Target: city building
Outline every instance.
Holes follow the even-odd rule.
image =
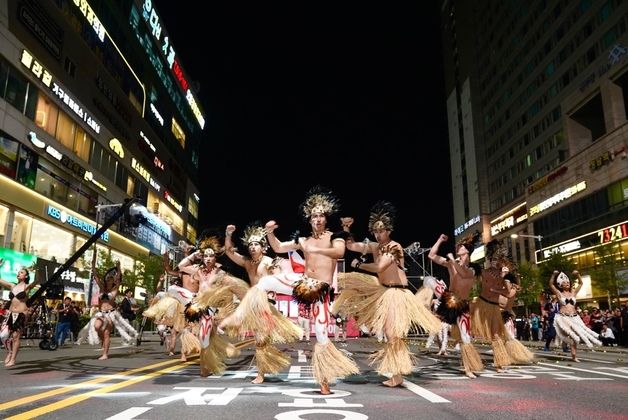
[[[143,224],[131,226],[122,219],[101,237],[97,245],[120,261],[124,269],[133,269],[138,254],[162,253],[182,240],[195,241],[198,227],[199,189],[199,150],[206,121],[194,84],[184,69],[176,48],[176,34],[167,32],[152,1],[112,0],[11,0],[0,3],[0,192],[0,251],[10,261],[33,258],[45,262],[64,263],[116,209],[116,205],[131,197],[139,198]],[[84,268],[78,262],[64,278],[75,299],[85,299],[76,275]],[[13,281],[17,267],[3,266],[2,277]]]
[[[571,259],[585,276],[595,266],[600,248],[610,249],[618,267],[617,276],[628,277],[628,122],[626,116],[628,97],[628,3],[619,0],[597,1],[538,0],[525,2],[482,1],[460,2],[447,0],[442,3],[441,20],[450,149],[451,153],[455,234],[459,236],[478,230],[485,242],[494,238],[503,239],[516,262],[528,261],[541,265],[551,253],[559,252]],[[607,293],[596,289],[594,278],[582,295],[582,304],[606,305]],[[628,298],[628,287],[618,293]]]

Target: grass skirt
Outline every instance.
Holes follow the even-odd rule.
[[[513,364],[529,364],[533,362],[534,358],[534,354],[518,340],[513,338],[509,338],[511,339],[506,340],[505,345],[506,350]]]
[[[339,309],[346,314],[359,318],[361,324],[365,324],[373,334],[385,333],[389,339],[397,337],[401,338],[406,337],[409,330],[413,328],[419,328],[429,333],[438,333],[441,328],[441,322],[426,306],[422,305],[412,292],[407,289],[382,287],[375,277],[353,272],[341,274],[345,283],[344,289],[333,305],[332,312],[336,314]]]
[[[264,374],[268,373],[273,374],[277,374],[292,364],[290,357],[285,355],[284,353],[275,347],[267,340],[256,344],[255,353],[255,360],[258,372],[258,374]]]
[[[245,337],[249,332],[253,332],[258,336],[269,336],[272,343],[287,343],[295,341],[302,336],[302,329],[288,318],[284,316],[268,301],[267,292],[255,287],[251,287],[247,292],[235,311],[232,316],[234,318],[236,326],[226,328],[230,336]]]
[[[475,297],[471,306],[471,331],[473,336],[477,338],[482,338],[491,342],[496,334],[503,339],[507,337],[507,333],[504,326],[499,305],[489,303],[477,297]]]
[[[469,371],[475,373],[480,372],[484,370],[484,366],[480,356],[475,346],[471,343],[461,343],[460,347],[461,351],[461,360],[465,371]]]
[[[410,374],[417,359],[411,354],[405,341],[401,339],[397,338],[388,341],[383,348],[369,357],[371,366],[375,366],[377,372],[381,375],[386,375],[388,372],[394,376],[399,374],[404,375]]]
[[[210,342],[208,347],[200,350],[200,363],[201,373],[203,376],[208,374],[219,375],[223,374],[226,369],[225,359],[231,357],[235,357],[239,354],[239,350],[235,348],[235,346],[216,333],[215,327],[210,334]]]
[[[185,307],[178,300],[166,295],[157,301],[142,313],[143,316],[154,320],[164,325],[172,327],[176,331],[180,331],[184,329],[185,325],[185,320],[183,312]]]
[[[327,384],[333,381],[337,378],[359,373],[359,369],[355,362],[349,358],[335,347],[331,341],[325,344],[316,343],[314,349],[312,360],[313,374],[317,382]]]
[[[587,347],[592,348],[594,344],[600,346],[603,345],[598,338],[598,334],[586,326],[578,315],[572,317],[570,316],[566,316],[556,313],[554,320],[554,326],[556,333],[560,340],[569,344],[577,344],[582,341]]]

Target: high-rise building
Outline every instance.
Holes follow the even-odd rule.
[[[482,1],[469,2],[444,0],[441,9],[441,20],[451,163],[455,230],[457,236],[480,230],[484,242],[494,238],[503,239],[516,262],[527,261],[541,264],[551,253],[558,252],[573,260],[582,272],[594,267],[602,248],[616,260],[617,276],[628,276],[628,122],[626,116],[628,97],[628,2],[617,0],[595,1],[539,0],[522,2]],[[593,287],[586,296],[592,299],[600,292]]]
[[[123,268],[132,268],[138,254],[161,253],[183,240],[194,242],[196,238],[199,201],[199,152],[205,120],[194,83],[184,69],[176,48],[176,33],[167,31],[152,1],[128,0],[10,0],[0,3],[0,248],[9,260],[34,258],[62,263],[86,242],[117,204],[130,197],[139,197],[145,222],[135,228],[122,222],[117,224],[98,241],[98,247],[122,262]]]

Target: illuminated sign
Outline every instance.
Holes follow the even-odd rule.
[[[76,229],[84,232],[90,235],[94,235],[98,229],[94,223],[83,220],[51,205],[48,205],[47,216],[60,221],[61,223],[69,225]],[[109,238],[109,234],[106,230],[101,237],[102,241],[108,242]]]
[[[116,138],[112,138],[109,142],[109,146],[112,151],[121,158],[124,158],[125,154],[124,149],[120,141]]]
[[[103,184],[95,179],[94,180],[93,173],[90,171],[86,171],[84,177],[85,180],[92,183],[96,186],[104,191],[107,191],[107,187]]]
[[[194,199],[198,202],[200,202],[200,197],[195,193],[193,193],[193,195]]]
[[[97,133],[100,133],[100,124],[90,115],[71,97],[54,81],[52,75],[26,50],[22,50],[21,63],[27,68],[45,85],[51,89],[53,93],[57,95],[62,100],[64,104],[85,122],[91,128]]]
[[[28,137],[32,144],[36,147],[40,149],[43,149],[46,145],[46,143],[38,139],[36,133],[32,131],[30,133],[29,131]]]
[[[599,169],[603,166],[608,164],[613,160],[613,156],[611,156],[611,152],[607,151],[589,162],[589,167],[592,172]]]
[[[624,222],[597,230],[580,236],[544,249],[542,254],[544,259],[549,258],[554,253],[558,253],[565,254],[576,251],[583,251],[606,244],[621,241],[628,239],[628,220]]]
[[[458,235],[462,233],[470,227],[480,221],[480,217],[481,216],[477,215],[458,227],[454,230],[455,235]]]
[[[153,103],[150,104],[150,109],[153,114],[157,120],[160,124],[162,127],[164,124],[164,120],[160,113],[159,113],[157,109]]]
[[[82,108],[78,103],[63,90],[60,86],[53,82],[52,92],[56,94],[74,113],[86,122],[89,127],[93,129],[96,133],[100,133],[100,124],[85,111]]]
[[[165,170],[165,166],[156,155],[153,162],[155,166],[156,167],[162,170]]]
[[[174,207],[180,212],[182,212],[183,208],[183,206],[179,203],[172,197],[168,191],[165,191],[164,194],[165,199]]]
[[[566,172],[568,168],[564,166],[560,168],[556,171],[541,178],[528,187],[528,194],[532,194],[537,191],[541,189],[551,182],[557,178],[561,176]]]
[[[586,189],[586,181],[583,181],[573,186],[568,188],[561,192],[534,206],[529,209],[529,216],[531,217],[554,206],[562,201],[571,197]]]
[[[63,154],[50,145],[48,145],[45,150],[46,150],[46,152],[57,160],[61,161],[62,157],[63,159]]]
[[[151,29],[151,33],[156,41],[167,64],[172,73],[179,84],[183,92],[192,112],[196,118],[201,128],[204,128],[205,120],[193,94],[189,88],[189,84],[186,79],[183,70],[176,57],[175,51],[169,36],[162,30],[160,18],[153,6],[153,0],[144,0],[142,7],[142,16]]]
[[[140,136],[149,147],[150,147],[151,151],[156,152],[156,148],[148,138],[143,132],[144,131],[140,131]]]
[[[44,69],[42,65],[26,50],[22,50],[21,63],[33,73],[42,83],[48,87],[50,87],[52,82],[52,76],[47,69]]]
[[[491,235],[494,236],[498,234],[527,220],[527,214],[526,203],[524,202],[516,207],[492,220],[491,223]]]
[[[159,184],[155,181],[147,170],[134,158],[132,158],[131,161],[131,167],[138,172],[138,174],[148,182],[155,190],[160,191],[161,188]]]
[[[74,0],[74,4],[76,5],[92,27],[97,35],[98,39],[102,42],[104,41],[105,29],[95,14],[93,10],[89,5],[86,0]]]
[[[624,223],[607,228],[601,230],[597,232],[600,242],[600,244],[604,244],[621,240],[628,238],[628,222],[624,222]]]

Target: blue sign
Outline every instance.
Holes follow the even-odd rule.
[[[60,221],[64,224],[68,224],[74,228],[89,234],[90,235],[94,235],[98,229],[94,223],[88,222],[78,218],[70,214],[51,205],[48,205],[47,215],[55,219]],[[109,234],[106,230],[101,237],[102,241],[108,242],[109,238]]]

